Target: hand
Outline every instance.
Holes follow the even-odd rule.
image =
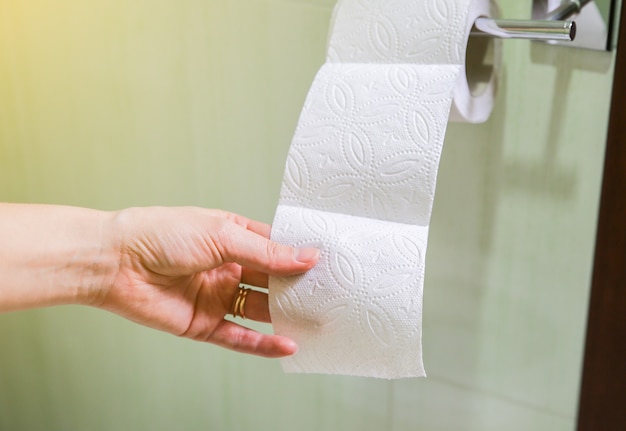
[[[141,324],[195,340],[210,342],[236,351],[270,357],[280,357],[295,353],[297,347],[292,340],[280,336],[262,334],[224,319],[232,310],[233,300],[241,283],[267,288],[269,275],[287,276],[305,272],[317,263],[320,252],[316,249],[296,249],[270,241],[268,225],[226,212],[196,208],[133,208],[120,211],[111,221],[108,230],[120,255],[119,270],[109,285],[98,294],[95,305],[116,313]],[[250,291],[245,304],[246,318],[269,323],[268,295],[264,292]]]

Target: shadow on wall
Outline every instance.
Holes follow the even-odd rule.
[[[603,106],[593,106],[580,101],[572,100],[572,77],[574,72],[581,70],[596,73],[605,74],[611,69],[612,55],[608,52],[563,48],[554,49],[545,44],[533,43],[531,47],[531,60],[533,64],[550,66],[554,69],[555,79],[551,94],[545,96],[552,101],[549,117],[548,131],[543,142],[543,153],[531,160],[518,158],[506,160],[501,178],[503,186],[511,192],[529,193],[539,199],[548,199],[552,201],[567,202],[575,197],[579,179],[575,167],[559,163],[558,156],[561,151],[571,151],[563,137],[563,132],[573,127],[565,122],[565,113],[570,103],[584,103],[579,109],[588,110],[607,109]]]
[[[489,256],[491,247],[502,173],[502,151],[506,113],[506,95],[505,74],[503,70],[499,87],[498,100],[491,118],[483,125],[456,123],[449,124],[440,165],[436,195],[431,222],[424,295],[424,360],[428,377],[424,380],[401,380],[392,382],[394,429],[430,426],[437,429],[454,429],[461,423],[470,425],[478,419],[476,407],[470,392],[478,375],[479,346],[483,322],[482,311]],[[447,413],[442,415],[443,405]]]

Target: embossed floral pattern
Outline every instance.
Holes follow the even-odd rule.
[[[353,1],[340,1],[335,12],[335,24],[332,30],[327,58],[329,62],[346,63],[428,64],[463,64],[467,38],[466,28],[469,0],[412,1],[408,0],[355,0]]]
[[[414,351],[421,332],[421,292],[423,283],[424,255],[428,229],[424,227],[337,214],[295,207],[279,206],[273,236],[281,241],[299,246],[312,245],[321,248],[321,259],[316,267],[300,277],[273,278],[273,315],[283,334],[301,340],[302,330],[307,332],[307,341],[295,358],[294,370],[305,371],[310,363],[324,364],[325,369],[348,374],[352,372],[345,367],[360,363],[364,359],[374,356],[388,367],[404,374],[412,372],[421,366],[419,356],[395,355],[398,346]],[[353,360],[346,363],[345,350],[348,345]],[[331,340],[342,340],[332,349],[327,344]]]
[[[280,203],[404,223],[428,225],[435,186],[436,172],[445,130],[437,125],[445,124],[452,97],[451,89],[458,75],[458,66],[441,66],[337,64],[326,64],[319,71],[305,103],[287,160]]]
[[[315,246],[321,249],[321,259],[316,267],[302,276],[270,279],[270,308],[275,331],[297,340],[300,352],[282,361],[285,371],[359,375],[391,378],[424,375],[421,354],[422,295],[428,228],[434,197],[437,170],[453,93],[463,62],[469,0],[339,0],[329,44],[328,60],[318,73],[305,102],[287,159],[281,192],[272,231],[272,239],[297,246]]]

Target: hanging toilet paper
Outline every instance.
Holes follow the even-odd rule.
[[[437,169],[450,112],[459,119],[472,122],[486,119],[493,102],[494,80],[488,80],[479,93],[471,90],[465,75],[465,52],[470,28],[477,16],[490,16],[489,1],[451,0],[340,0],[334,12],[327,61],[318,72],[305,102],[288,155],[280,198],[272,230],[272,240],[297,246],[314,246],[321,249],[320,264],[302,276],[270,279],[270,309],[275,332],[292,338],[300,345],[297,355],[282,360],[284,371],[355,375],[388,378],[424,376],[421,348],[422,293],[429,222],[434,197]]]

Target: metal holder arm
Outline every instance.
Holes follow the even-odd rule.
[[[475,23],[470,34],[473,37],[492,37],[508,39],[525,39],[551,41],[574,41],[576,33],[576,22],[566,20],[579,13],[586,4],[591,2],[591,0],[573,0],[563,3],[556,9],[550,12],[541,20],[508,20],[485,18],[478,18]]]
[[[474,26],[471,31],[470,36],[475,37],[494,37],[506,39],[556,40],[563,40],[570,41],[574,40],[576,32],[576,23],[572,21],[517,20],[509,20],[485,18],[478,18],[475,22]]]
[[[580,13],[580,12],[585,5],[591,2],[591,0],[570,0],[570,1],[562,3],[559,7],[547,14],[545,17],[546,20],[564,20]]]

